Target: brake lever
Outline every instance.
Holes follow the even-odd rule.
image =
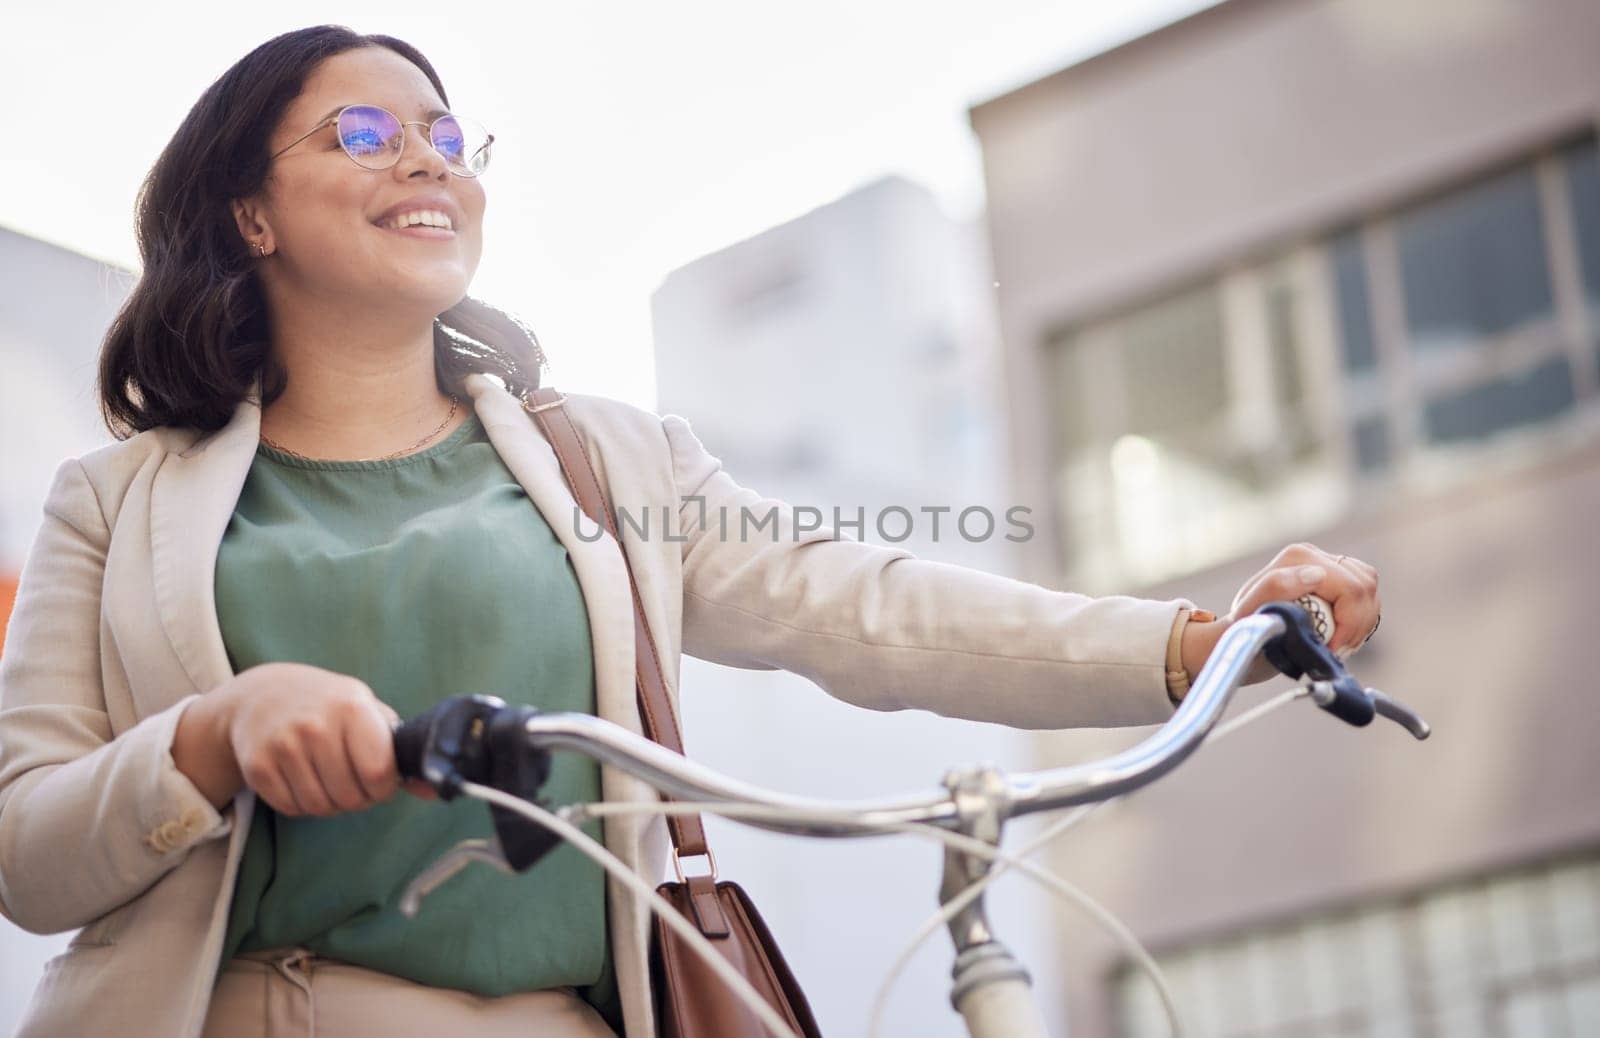
[[[480,838],[472,838],[460,842],[420,873],[409,883],[400,900],[399,909],[407,918],[414,918],[420,910],[421,900],[474,861],[482,861],[513,877],[517,873],[494,842]]]
[[[1427,739],[1432,729],[1415,711],[1375,689],[1365,687],[1350,674],[1344,663],[1325,643],[1308,611],[1296,602],[1273,602],[1261,606],[1256,612],[1277,615],[1285,624],[1284,633],[1264,646],[1264,655],[1282,673],[1294,679],[1307,678],[1312,699],[1318,706],[1354,726],[1368,726],[1375,716],[1381,715],[1405,727],[1418,740]]]
[[[1427,739],[1431,733],[1431,726],[1414,711],[1398,701],[1374,688],[1368,687],[1362,691],[1371,701],[1375,713],[1388,718],[1405,728],[1418,740]],[[1313,701],[1324,707],[1336,699],[1338,695],[1330,681],[1311,681],[1308,686]]]
[[[1367,693],[1372,697],[1376,712],[1402,725],[1418,740],[1427,739],[1431,733],[1431,726],[1414,711],[1398,701],[1375,689],[1367,688]]]

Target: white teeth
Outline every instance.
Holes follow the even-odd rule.
[[[441,211],[433,210],[414,210],[403,213],[381,225],[388,229],[399,229],[410,226],[423,225],[453,230],[453,225],[448,215]]]

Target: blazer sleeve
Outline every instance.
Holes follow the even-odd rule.
[[[101,595],[110,533],[93,488],[79,460],[69,458],[57,470],[44,507],[44,520],[24,564],[0,662],[0,913],[31,933],[50,934],[80,927],[141,894],[185,858],[194,844],[230,833],[232,825],[176,766],[170,752],[178,720],[200,694],[192,694],[114,735],[101,680]]]
[[[791,505],[737,484],[679,415],[662,417],[673,459],[683,557],[683,649],[692,656],[740,668],[788,670],[803,675],[837,698],[873,710],[927,709],[938,714],[1032,729],[1135,726],[1166,722],[1176,710],[1165,684],[1166,649],[1179,609],[1194,607],[1187,599],[1153,600],[1124,596],[1090,597],[916,556],[903,548],[873,545],[836,533],[835,527],[804,528]]]

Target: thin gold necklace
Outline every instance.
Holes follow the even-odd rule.
[[[416,451],[443,430],[457,411],[460,398],[451,394],[451,408],[439,426],[412,446],[377,458],[355,460],[368,461],[390,460]],[[308,460],[330,460],[328,459],[316,459],[276,443],[262,433],[259,439],[269,446],[284,453]]]

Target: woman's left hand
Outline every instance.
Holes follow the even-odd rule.
[[[1295,543],[1281,550],[1269,564],[1248,579],[1235,596],[1228,614],[1215,623],[1218,634],[1237,619],[1250,615],[1260,606],[1273,601],[1292,601],[1306,594],[1316,594],[1332,606],[1335,630],[1328,644],[1333,651],[1345,655],[1361,646],[1372,633],[1379,620],[1378,571],[1371,565],[1352,556],[1327,552],[1309,543]],[[1258,658],[1245,679],[1245,684],[1271,679],[1278,672],[1263,658]],[[1190,669],[1191,678],[1199,669]]]

